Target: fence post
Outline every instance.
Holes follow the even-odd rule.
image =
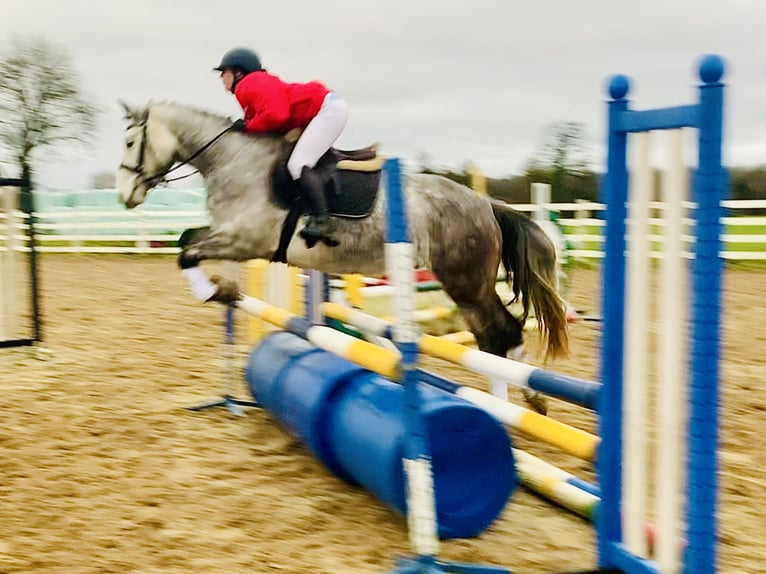
[[[2,187],[0,191],[0,212],[4,213],[4,249],[0,263],[0,267],[4,271],[0,275],[0,340],[12,339],[16,337],[17,324],[16,317],[12,307],[16,298],[15,280],[16,274],[14,269],[16,253],[20,250],[16,239],[16,234],[18,225],[16,216],[18,203],[18,195],[16,187]]]

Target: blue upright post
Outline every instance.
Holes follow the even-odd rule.
[[[627,77],[618,74],[610,81],[609,94],[612,99],[608,104],[608,146],[607,173],[603,181],[604,187],[603,200],[606,204],[606,236],[601,288],[603,328],[600,373],[603,386],[598,409],[601,441],[597,464],[602,494],[602,501],[597,523],[599,553],[602,566],[611,546],[622,539],[621,522],[613,518],[621,516],[622,484],[621,460],[622,446],[622,404],[623,396],[622,379],[623,371],[625,272],[626,227],[628,182],[626,163],[627,151],[627,133],[618,128],[620,115],[628,109],[629,82]]]
[[[687,480],[688,501],[686,518],[688,543],[685,559],[685,574],[710,574],[716,571],[716,524],[718,435],[720,328],[722,276],[721,205],[725,193],[726,177],[721,163],[722,153],[723,85],[720,81],[724,71],[723,61],[714,55],[702,59],[699,72],[703,84],[700,88],[698,166],[692,199],[697,203],[695,256],[692,266],[692,315],[694,319],[692,328],[689,406],[689,434]]]
[[[602,568],[614,568],[631,573],[657,573],[655,563],[629,553],[622,543],[622,418],[625,293],[626,208],[627,194],[626,144],[629,133],[690,127],[698,129],[698,164],[692,192],[695,203],[696,237],[692,267],[691,348],[688,364],[689,378],[689,418],[687,428],[686,549],[684,559],[684,574],[714,574],[716,570],[716,529],[720,329],[722,275],[721,204],[728,183],[721,162],[723,104],[723,62],[719,56],[706,56],[701,63],[698,73],[702,82],[698,104],[639,111],[627,109],[628,80],[623,76],[613,76],[610,86],[607,175],[604,180],[604,199],[607,204],[607,225],[602,290],[604,323],[601,362],[602,394],[599,408],[601,441],[598,462],[602,499],[598,522],[599,563]]]
[[[407,219],[401,191],[401,173],[399,161],[392,158],[385,163],[385,178],[387,194],[387,206],[386,267],[394,286],[397,321],[394,325],[393,338],[402,356],[400,365],[404,390],[403,414],[405,425],[404,471],[407,488],[407,514],[411,543],[417,555],[417,561],[406,565],[400,572],[412,571],[413,566],[425,570],[435,562],[439,546],[438,541],[431,461],[424,426],[421,415],[416,366],[417,360],[417,329],[413,321],[414,299],[414,284],[411,247],[409,240]]]
[[[419,330],[413,316],[416,288],[414,278],[413,249],[409,239],[407,215],[401,187],[401,168],[398,160],[392,159],[386,162],[384,170],[387,194],[387,204],[386,267],[395,289],[394,301],[398,319],[393,330],[394,340],[402,355],[400,366],[404,391],[403,415],[405,424],[404,469],[407,498],[407,515],[411,544],[416,554],[414,558],[401,559],[395,572],[399,574],[422,574],[447,572],[470,574],[510,574],[503,568],[462,563],[446,563],[437,561],[439,545],[431,459],[427,434],[421,411],[419,384],[417,368]]]

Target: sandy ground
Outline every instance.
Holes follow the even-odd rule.
[[[347,486],[328,472],[263,412],[253,410],[240,419],[219,408],[197,414],[183,408],[217,396],[221,388],[222,309],[198,304],[190,297],[171,259],[119,256],[45,256],[42,262],[47,361],[36,360],[24,349],[0,350],[0,449],[0,573],[217,573],[221,572],[368,573],[390,570],[396,556],[410,554],[404,520],[361,489]],[[740,270],[729,273],[726,289],[723,407],[720,561],[722,573],[766,573],[766,448],[762,434],[766,428],[764,295],[766,284],[765,272]],[[441,558],[503,565],[517,572],[571,571],[594,564],[593,533],[589,524],[519,489],[498,521],[477,539],[444,541]],[[596,378],[598,330],[590,325],[574,325],[571,358],[554,365],[558,371],[585,378]],[[580,270],[573,275],[570,299],[580,308],[598,310],[598,271]],[[517,444],[563,467],[589,477],[586,465],[516,435]],[[556,401],[552,414],[588,430],[595,430],[592,416]],[[441,372],[471,383],[465,372],[441,366]],[[238,330],[242,340],[245,330],[241,318]]]

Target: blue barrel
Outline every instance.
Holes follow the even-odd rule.
[[[265,338],[250,356],[246,376],[253,395],[294,434],[299,437],[328,468],[346,481],[364,486],[392,508],[405,513],[406,499],[402,464],[405,430],[402,413],[404,396],[402,386],[337,356],[319,349],[297,336],[286,332],[278,332]],[[424,385],[420,385],[421,408],[428,437],[433,467],[439,534],[443,539],[475,537],[498,517],[516,486],[516,478],[510,439],[503,426],[483,410],[452,394]]]
[[[333,472],[345,480],[353,482],[353,478],[337,462],[325,439],[324,420],[328,415],[326,409],[331,408],[334,403],[331,397],[357,375],[368,372],[363,368],[324,351],[302,338],[286,331],[277,331],[266,336],[258,346],[251,352],[246,370],[246,377],[253,397],[311,450],[315,456]]]

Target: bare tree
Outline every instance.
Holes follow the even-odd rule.
[[[546,129],[545,140],[543,146],[543,157],[548,165],[561,172],[578,174],[586,171],[588,164],[588,154],[584,144],[584,125],[575,121],[550,124]]]
[[[561,122],[551,124],[546,127],[542,147],[534,158],[527,164],[526,175],[533,181],[543,182],[552,184],[552,192],[554,201],[571,201],[576,197],[590,197],[582,194],[584,186],[594,188],[593,174],[588,168],[588,153],[584,139],[584,126],[577,122]]]
[[[0,54],[0,142],[11,155],[12,161],[18,165],[22,174],[30,174],[35,152],[42,148],[64,142],[86,143],[94,131],[97,108],[86,101],[80,92],[77,77],[65,50],[39,38],[15,38],[8,49]]]

